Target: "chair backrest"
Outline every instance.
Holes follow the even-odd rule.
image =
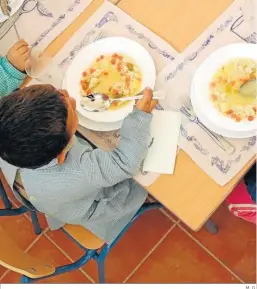
[[[0,224],[0,265],[10,270],[34,279],[43,277],[51,275],[55,272],[55,268],[51,265],[47,264],[41,260],[35,258],[29,254],[20,249],[17,245],[7,234]]]
[[[25,206],[30,210],[32,211],[36,211],[35,207],[32,205],[28,199],[27,193],[26,192],[23,186],[23,184],[20,176],[19,171],[17,171],[15,179],[13,186],[13,193],[15,197],[19,202]]]
[[[18,187],[19,191],[19,192],[24,198],[28,199],[26,192],[23,186],[23,185],[19,171],[17,171],[15,179],[14,185]]]

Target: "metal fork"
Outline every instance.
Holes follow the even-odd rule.
[[[185,102],[184,102],[180,110],[184,115],[186,115],[189,120],[194,123],[198,125],[201,129],[205,131],[212,140],[223,150],[229,154],[233,154],[236,150],[235,146],[228,141],[227,139],[222,136],[218,135],[217,134],[212,132],[203,124],[202,124],[193,110],[191,102],[189,100]]]

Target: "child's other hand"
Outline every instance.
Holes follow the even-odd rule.
[[[21,40],[12,46],[7,55],[7,58],[10,63],[17,69],[22,72],[25,71],[25,63],[28,58],[30,54],[30,50],[28,46],[28,43],[23,40]]]
[[[138,109],[147,113],[151,113],[154,108],[155,108],[158,103],[158,101],[152,99],[153,95],[152,90],[150,88],[146,88],[144,91],[144,95],[142,99],[138,101],[136,105],[137,109]]]

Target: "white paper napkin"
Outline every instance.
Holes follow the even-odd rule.
[[[181,115],[179,112],[169,111],[163,111],[155,110],[153,113],[153,118],[150,132],[151,140],[146,158],[143,167],[144,171],[165,174],[173,174],[175,164],[179,134],[181,122]]]

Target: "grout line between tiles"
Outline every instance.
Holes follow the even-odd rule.
[[[178,227],[182,230],[192,239],[204,250],[213,258],[223,267],[231,274],[242,283],[245,283],[245,281],[244,281],[236,274],[225,264],[216,256],[207,248],[198,240],[192,235],[182,226],[179,224],[178,223]]]
[[[44,231],[43,229],[43,232],[35,238],[32,242],[25,250],[26,253],[33,247],[36,242],[37,244],[37,242],[44,233],[48,231],[48,229],[47,227]]]
[[[30,217],[26,214],[24,214],[24,217],[32,223],[32,221]]]
[[[160,211],[174,223],[175,223],[179,222],[177,221],[176,220],[172,218],[173,217],[169,215],[169,213],[164,210],[164,208],[160,209]]]
[[[54,245],[55,245],[58,250],[69,260],[72,262],[74,262],[74,261],[60,246],[46,234],[44,234],[47,239]],[[81,273],[88,278],[92,283],[96,283],[95,282],[92,277],[85,272],[85,271],[80,268],[79,270],[84,272]]]
[[[16,208],[18,208],[18,206],[15,202],[15,200],[12,200],[12,199],[8,197],[10,202],[11,202],[12,205]],[[24,215],[25,215],[25,214],[24,213]]]
[[[27,211],[27,212],[22,215],[26,218],[26,219],[30,221],[31,225],[32,224],[32,220],[31,219],[26,213],[30,211]],[[46,233],[48,230],[45,230],[48,229],[50,228],[48,226],[47,228],[43,230],[44,231],[40,234]],[[17,209],[19,206],[17,204],[13,203],[12,203]]]
[[[1,282],[1,281],[10,271],[8,268],[2,275],[0,278],[0,282]],[[1,285],[2,284],[0,284],[0,285]]]
[[[159,246],[167,236],[177,225],[178,222],[174,223],[170,228],[164,235],[153,247],[145,256],[141,261],[132,271],[124,280],[122,283],[126,283],[129,279],[129,278],[133,276],[136,272],[146,260]]]
[[[52,243],[52,244],[56,246],[58,250],[62,252],[62,254],[72,262],[74,262],[65,251],[60,248],[50,237],[46,234],[49,229],[49,227],[47,227],[30,245],[26,248],[25,252],[28,252],[34,244],[38,241],[42,234],[43,235]],[[82,274],[93,283],[95,283],[95,282],[92,277],[85,272],[81,267],[80,269],[79,269]],[[0,277],[0,281],[7,275],[10,270],[8,270]],[[24,217],[30,221],[32,224],[30,217],[26,214],[24,214]],[[12,199],[12,203],[14,207],[18,208],[18,206]]]
[[[96,283],[91,276],[87,273],[86,274],[86,270],[85,272],[82,268],[79,268],[79,271],[88,279],[90,279],[88,280],[95,284]]]
[[[165,208],[162,208],[158,210],[160,211],[168,218],[174,223],[178,222],[173,218],[172,217],[169,213],[165,211]],[[150,195],[149,194],[147,198],[151,203],[153,202],[157,202],[156,199],[155,199]]]

